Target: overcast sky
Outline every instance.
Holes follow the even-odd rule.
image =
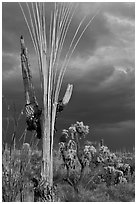
[[[94,2],[84,3],[80,2],[79,6],[70,28],[68,38],[66,42],[66,50],[69,43],[69,39],[79,21],[85,14],[90,18],[98,12],[98,13],[82,38],[71,60],[66,72],[63,84],[63,92],[68,83],[74,83],[74,89],[72,98],[65,110],[60,115],[57,122],[57,127],[58,131],[56,139],[57,139],[62,129],[67,128],[77,121],[82,121],[90,127],[90,133],[87,139],[95,141],[104,138],[105,143],[114,149],[130,149],[134,146],[135,128],[135,57],[135,3],[92,3]],[[20,35],[24,36],[28,48],[30,61],[33,75],[34,83],[37,95],[39,98],[39,89],[38,72],[35,54],[29,35],[27,28],[20,9],[18,3],[3,3],[2,24],[3,29],[2,34],[3,49],[2,52],[2,66],[3,74],[2,78],[3,86],[3,94],[6,98],[9,104],[16,103],[18,113],[24,104],[24,95],[20,61]],[[5,129],[6,108],[5,104],[3,104],[3,125]],[[46,10],[48,15],[52,7],[50,3],[46,3]]]

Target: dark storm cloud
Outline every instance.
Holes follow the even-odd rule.
[[[68,117],[74,118],[74,114],[75,116],[75,120],[81,120],[96,124],[113,123],[129,120],[134,120],[134,107],[132,110],[125,104],[129,104],[132,99],[134,103],[134,101],[131,97],[132,94],[131,94],[128,89],[126,92],[126,86],[122,93],[119,93],[109,90],[109,92],[102,91],[98,92],[93,92],[89,94],[85,94],[80,92],[74,92],[72,100],[73,107],[71,109],[71,113],[69,110],[68,115]]]
[[[4,72],[8,72],[10,69],[14,69],[15,64],[16,64],[14,60],[11,59],[13,58],[6,55],[4,56],[3,57],[2,68]]]
[[[67,51],[67,47],[70,45],[70,41],[76,29],[76,27],[84,15],[87,15],[88,19],[93,17],[98,12],[97,16],[94,19],[83,36],[70,62],[64,80],[61,95],[63,95],[66,89],[67,83],[73,83],[74,85],[73,95],[71,100],[64,112],[58,117],[57,126],[58,131],[57,134],[59,136],[61,129],[66,128],[77,121],[82,121],[91,127],[91,133],[87,138],[95,140],[103,137],[109,145],[114,147],[133,146],[134,142],[134,113],[135,109],[134,105],[135,87],[135,79],[134,74],[135,66],[134,62],[135,58],[134,54],[135,50],[134,42],[135,38],[135,3],[84,3],[80,2],[79,6],[68,33],[65,43],[66,43],[63,52]],[[19,37],[23,34],[29,51],[29,55],[33,74],[33,78],[36,89],[37,96],[40,98],[38,72],[35,54],[29,34],[18,3],[3,3],[3,40],[3,93],[12,104],[13,100],[17,105],[18,110],[21,109],[24,103],[23,86],[21,75],[20,56],[20,46]],[[47,23],[49,23],[50,9],[53,8],[53,4],[46,2]],[[22,5],[25,6],[24,2]]]
[[[27,26],[25,24],[23,17],[21,17],[21,11],[19,7],[19,4],[14,2],[10,3],[11,2],[6,2],[2,3],[2,22],[3,29],[2,31],[3,33],[2,37],[3,43],[3,50],[9,52],[19,52],[20,45],[19,42],[20,35],[24,33],[28,34],[27,30]]]
[[[77,90],[77,87],[80,92],[84,92],[86,89],[86,92],[97,89],[98,86],[100,86],[100,84],[106,80],[111,76],[112,76],[114,71],[115,71],[114,67],[110,65],[107,65],[105,66],[91,67],[91,69],[89,68],[83,72],[81,70],[81,75],[77,74],[78,70],[74,68],[75,69],[71,69],[71,72],[67,75],[66,76],[66,80],[71,81],[69,82],[74,83],[76,84],[76,88]],[[82,81],[84,83],[79,83]],[[83,69],[85,68],[84,66]]]
[[[135,3],[133,2],[116,2],[118,3],[114,2],[108,2],[106,3],[102,3],[102,10],[106,10],[110,13],[120,16],[121,16],[132,19],[134,20],[135,18]]]
[[[94,2],[90,3],[92,2],[82,3],[81,1],[80,7],[81,11],[80,9],[81,16],[83,13],[86,14],[91,15],[95,13],[95,11],[99,11],[103,13],[104,12],[108,12],[117,16],[122,16],[127,18],[134,19],[135,17],[135,3],[133,2]]]
[[[3,53],[2,58],[3,58],[2,63],[2,67],[4,75],[8,74],[8,71],[10,73],[11,72],[15,72],[15,69],[16,67],[19,63],[19,59],[17,55],[10,53]]]
[[[74,90],[74,94],[72,99],[73,101],[73,108],[72,112],[75,111],[78,113],[82,120],[86,119],[101,123],[105,123],[108,121],[111,123],[118,121],[134,120],[134,72],[130,73],[127,77],[122,74],[117,76],[117,71],[112,67],[107,67],[100,67],[100,68],[87,71],[83,77],[80,76],[75,83]],[[72,74],[70,78],[70,82],[74,83],[73,78]],[[109,78],[114,78],[115,75],[114,81],[109,80]]]

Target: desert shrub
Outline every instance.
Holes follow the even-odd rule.
[[[11,153],[10,150],[6,150],[3,154],[3,164],[2,184],[2,191],[3,201],[11,202],[15,201],[19,193],[22,194],[23,188],[23,186],[25,187],[28,181],[26,176],[24,176],[26,166],[25,159],[24,155],[22,154],[21,156],[20,151],[15,151],[14,149]],[[7,160],[7,155],[9,155],[8,159]],[[21,201],[22,199],[22,195],[21,196]],[[27,161],[27,158],[26,159]]]
[[[109,199],[109,195],[107,194],[105,190],[106,190],[106,185],[104,184],[100,184],[96,189],[92,190],[87,190],[81,186],[79,196],[79,202],[106,202],[110,201]]]
[[[16,201],[16,199],[19,201],[23,201],[27,193],[33,191],[33,187],[32,178],[38,178],[40,175],[40,171],[41,155],[39,151],[34,151],[31,149],[29,144],[25,143],[20,150],[15,149],[15,150],[6,149],[3,153],[2,158],[2,167],[3,172],[2,177],[2,191],[3,201],[11,202]]]
[[[113,201],[126,202],[128,202],[132,200],[135,196],[135,185],[132,183],[125,183],[127,184],[120,183],[122,184],[118,184],[117,186],[112,186],[107,190],[109,191],[107,191],[110,197]]]
[[[57,187],[57,191],[58,197],[59,197],[61,202],[78,202],[79,200],[78,194],[74,191],[73,187],[72,187],[69,185],[65,183],[61,184],[60,183]]]

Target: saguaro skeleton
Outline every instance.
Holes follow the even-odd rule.
[[[24,86],[25,100],[25,112],[26,116],[27,130],[31,131],[35,131],[38,139],[41,139],[42,137],[42,124],[41,120],[42,110],[40,109],[36,98],[34,89],[32,81],[32,76],[29,63],[27,49],[25,46],[25,43],[22,35],[20,39],[21,47],[21,56],[22,74]],[[59,102],[57,104],[55,120],[55,122],[58,114],[58,113],[62,112],[64,108],[68,103],[71,97],[72,92],[72,88],[73,86],[69,84],[67,88],[66,92],[62,100],[59,100]]]
[[[24,42],[23,36],[22,35],[20,39],[21,47],[21,56],[22,74],[24,86],[25,98],[25,112],[26,116],[27,130],[31,131],[35,131],[38,139],[41,139],[42,137],[42,124],[41,119],[42,111],[39,107],[35,94],[33,85],[32,81],[32,77],[30,67],[28,60],[27,51],[27,49]],[[49,181],[48,182],[48,187],[47,184],[43,186],[45,190],[40,191],[39,188],[40,183],[36,189],[34,181],[34,188],[35,189],[34,194],[34,200],[35,202],[40,201],[52,201],[53,199],[52,192],[53,188],[49,187],[53,184]],[[62,112],[65,106],[66,106],[70,99],[72,92],[72,85],[68,85],[66,92],[62,100],[59,100],[59,103],[58,101],[56,110],[55,123],[57,118],[58,113]],[[46,180],[44,176],[44,181],[47,181],[47,178]],[[37,182],[38,183],[39,183],[35,178],[34,178]],[[47,198],[46,196],[47,194]]]
[[[30,66],[28,58],[27,47],[26,49],[25,44],[23,36],[22,35],[20,39],[21,47],[21,56],[22,74],[24,86],[25,100],[25,112],[26,116],[27,130],[32,131],[36,131],[38,140],[39,138],[40,140],[42,136],[41,129],[41,117],[42,111],[39,107],[36,96],[35,95],[34,86],[33,86],[31,70],[30,71]],[[72,91],[72,85],[68,85],[66,92],[62,100],[59,100],[58,105],[57,103],[56,118],[57,118],[58,113],[62,112],[64,109],[64,108],[68,103],[71,97]]]
[[[54,8],[51,14],[51,18],[48,24],[45,9],[45,5],[48,3],[40,2],[42,3],[34,2],[36,3],[30,2],[32,3],[26,3],[26,7],[23,6],[23,4],[19,3],[21,9],[29,31],[36,53],[38,60],[39,70],[41,82],[42,96],[42,113],[38,106],[34,92],[33,86],[31,80],[32,79],[27,61],[27,53],[23,43],[24,43],[22,37],[21,40],[22,54],[21,54],[23,77],[25,90],[26,106],[26,116],[29,115],[29,120],[28,124],[32,124],[34,130],[38,131],[39,123],[41,120],[41,131],[43,147],[43,155],[42,168],[41,175],[51,187],[53,184],[53,144],[54,130],[56,118],[58,113],[62,111],[64,107],[69,101],[71,97],[73,86],[68,84],[66,92],[64,98],[61,100],[59,100],[59,96],[62,84],[63,79],[66,69],[75,50],[81,38],[95,16],[92,17],[92,19],[87,20],[85,15],[78,24],[76,28],[75,32],[68,47],[67,51],[64,56],[63,50],[66,38],[68,32],[77,8],[77,4],[73,3],[58,3],[54,2]],[[31,109],[34,117],[30,117],[28,109]]]

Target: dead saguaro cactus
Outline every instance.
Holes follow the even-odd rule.
[[[20,39],[21,47],[21,56],[22,74],[24,86],[25,100],[25,110],[26,118],[27,130],[30,131],[36,131],[37,135],[37,138],[40,139],[42,138],[42,125],[41,121],[42,109],[39,108],[38,103],[36,98],[34,89],[32,81],[32,76],[31,72],[30,67],[28,56],[27,49],[25,46],[25,44],[23,36],[22,35]],[[59,100],[56,107],[55,122],[56,124],[57,115],[64,110],[65,107],[68,103],[71,97],[73,88],[73,85],[69,84],[68,85],[65,94],[63,98],[64,99]]]
[[[73,86],[69,84],[66,91],[65,95],[62,100],[59,100],[59,96],[65,72],[69,64],[71,58],[81,38],[95,16],[91,19],[87,20],[85,16],[81,19],[76,28],[76,30],[67,49],[66,53],[64,55],[64,45],[66,41],[66,37],[69,31],[69,28],[75,13],[78,6],[76,3],[52,3],[54,6],[51,12],[51,17],[48,24],[47,19],[45,7],[48,2],[32,2],[30,3],[26,3],[26,8],[24,4],[19,3],[21,9],[29,31],[34,47],[38,61],[38,65],[41,80],[42,100],[41,128],[42,132],[42,148],[43,152],[42,169],[41,174],[43,179],[47,182],[49,186],[53,186],[53,148],[54,130],[57,114],[62,111],[71,98]],[[33,91],[29,69],[26,58],[26,50],[22,48],[22,66],[24,66],[24,69],[27,76],[26,82],[23,82],[27,84],[25,93],[27,98],[28,96],[28,86],[31,91],[29,98],[31,94],[33,96]],[[37,104],[34,96],[32,101]]]
[[[32,76],[29,63],[27,49],[25,46],[25,44],[23,36],[22,35],[20,39],[21,47],[21,55],[22,73],[23,81],[24,85],[25,99],[25,110],[26,116],[27,130],[32,131],[34,131],[35,130],[37,134],[37,138],[40,139],[41,139],[42,135],[41,130],[41,123],[40,121],[42,110],[39,108],[38,103],[36,98],[34,89],[32,81]],[[68,85],[65,94],[62,100],[58,100],[60,101],[57,103],[56,117],[57,119],[57,114],[63,111],[65,107],[68,103],[70,99],[72,94],[73,86],[69,84]]]

